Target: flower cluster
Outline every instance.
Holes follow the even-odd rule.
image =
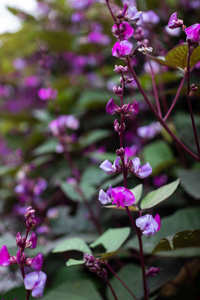
[[[27,228],[25,236],[21,236],[20,232],[17,233],[16,238],[16,244],[19,249],[15,256],[10,255],[6,245],[3,245],[0,251],[0,265],[4,267],[14,264],[18,265],[21,271],[24,281],[25,289],[32,291],[32,296],[36,298],[42,297],[45,284],[47,277],[45,273],[41,271],[43,263],[43,258],[41,253],[39,253],[33,258],[27,258],[24,252],[25,248],[29,248],[32,249],[36,248],[37,244],[37,237],[33,230],[36,224],[36,220],[34,215],[35,211],[32,207],[28,207],[25,214],[26,220],[26,226]],[[25,265],[35,271],[30,271],[26,275],[25,269]],[[28,235],[32,231],[31,235],[28,239]]]
[[[103,278],[106,278],[107,276],[107,272],[105,268],[102,268],[100,260],[97,258],[96,258],[91,254],[84,253],[84,259],[86,267],[92,272],[97,274],[99,276]]]

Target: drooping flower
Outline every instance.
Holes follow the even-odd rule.
[[[113,188],[111,192],[111,195],[114,199],[112,203],[112,204],[116,204],[116,207],[123,207],[132,205],[135,201],[135,197],[133,193],[131,191],[124,187],[115,187],[117,188]]]
[[[140,164],[140,159],[137,157],[135,157],[132,161],[133,165],[131,169],[130,168],[130,172],[135,174],[138,177],[142,179],[146,178],[147,177],[152,173],[152,169],[149,163],[148,162],[141,167]]]
[[[100,166],[100,168],[103,170],[109,175],[113,174],[120,171],[121,169],[119,164],[120,158],[118,158],[114,161],[113,165],[107,158]]]
[[[143,19],[142,12],[137,10],[137,7],[134,5],[130,5],[128,8],[125,16],[128,20],[129,21],[133,23],[133,24],[140,25],[142,23]]]
[[[118,58],[122,58],[130,54],[132,50],[133,46],[129,41],[125,40],[123,40],[123,41],[115,43],[115,44],[112,49],[112,55],[118,57]]]
[[[195,23],[197,24],[193,24],[192,26],[186,28],[185,30],[186,36],[187,34],[187,39],[192,40],[194,42],[198,42],[200,39],[200,23]]]
[[[157,213],[153,219],[153,216],[148,214],[146,215],[145,215],[136,219],[136,226],[140,228],[144,235],[148,236],[155,235],[156,232],[160,230],[161,224],[160,216]]]
[[[10,255],[6,246],[7,245],[3,245],[0,251],[0,266],[4,266],[3,267],[7,266],[11,264],[10,259]]]
[[[43,295],[44,287],[46,282],[47,276],[44,272],[40,271],[35,271],[30,273],[25,276],[24,281],[25,289],[27,290],[31,290],[32,292],[32,297],[37,298],[41,298]]]
[[[177,16],[177,12],[176,12],[172,14],[170,18],[168,23],[168,27],[171,29],[174,29],[182,26],[183,24],[183,20],[178,19]]]
[[[112,31],[114,36],[119,37],[119,35],[122,40],[125,40],[133,36],[134,30],[127,22],[122,22],[119,26],[119,30],[116,24],[114,26],[113,24]]]

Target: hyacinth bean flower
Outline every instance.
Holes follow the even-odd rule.
[[[142,12],[137,10],[136,6],[134,5],[130,5],[127,10],[126,15],[125,14],[126,19],[134,24],[140,25],[142,23],[143,19]]]
[[[135,174],[138,177],[142,179],[146,178],[147,177],[152,173],[152,169],[149,163],[148,162],[141,167],[140,166],[140,159],[137,157],[135,157],[132,161],[133,165],[131,169],[130,168],[130,172]]]
[[[38,253],[37,255],[32,261],[31,265],[30,265],[34,270],[39,271],[41,270],[43,263],[43,257],[41,253]]]
[[[156,232],[160,230],[161,224],[160,216],[157,213],[153,219],[153,216],[148,214],[146,215],[145,215],[136,219],[136,225],[139,229],[140,228],[144,235],[148,236],[155,235]]]
[[[51,100],[55,100],[57,96],[57,90],[52,89],[51,87],[47,87],[49,88],[44,89],[46,88],[42,88],[38,91],[38,95],[40,99],[44,101]]]
[[[193,24],[192,26],[186,28],[185,31],[187,38],[188,39],[193,41],[194,42],[198,42],[200,39],[200,25],[199,23],[195,23],[197,24]]]
[[[135,197],[131,191],[123,187],[120,187],[112,188],[112,186],[110,186],[106,193],[101,189],[99,193],[99,200],[103,205],[108,204],[112,202],[112,204],[116,204],[116,207],[123,207],[132,205],[135,201]]]
[[[146,23],[157,24],[160,20],[160,18],[154,11],[150,10],[146,12],[141,13],[143,14],[143,21]]]
[[[79,128],[79,121],[72,115],[61,115],[56,119],[52,121],[49,123],[49,127],[51,131],[54,136],[59,136],[60,133],[66,130],[66,128],[71,128],[69,129],[75,130]]]
[[[122,22],[119,26],[119,31],[118,33],[118,28],[116,24],[112,27],[112,31],[114,36],[119,37],[119,35],[121,39],[125,40],[131,37],[132,37],[133,33],[134,33],[134,29],[126,22]],[[120,35],[119,33],[120,31]]]
[[[46,282],[47,276],[44,272],[40,271],[35,271],[30,273],[25,276],[24,281],[25,289],[27,290],[31,290],[32,292],[32,297],[37,298],[41,298],[43,295],[44,287]]]
[[[149,126],[145,126],[139,127],[138,126],[137,133],[139,136],[139,137],[144,138],[151,139],[155,137],[156,135],[160,133],[162,128],[159,123],[155,122],[152,122]]]
[[[0,266],[6,267],[7,266],[11,264],[10,259],[10,255],[6,246],[7,245],[3,245],[0,251]]]
[[[132,50],[133,46],[129,41],[125,40],[123,40],[123,41],[115,43],[112,49],[112,55],[118,57],[118,58],[122,58],[130,54]]]
[[[168,23],[168,27],[171,29],[176,29],[174,28],[181,27],[183,24],[183,20],[178,19],[177,16],[177,12],[176,12],[172,14],[170,18]]]
[[[100,168],[106,172],[106,174],[110,175],[120,171],[121,168],[120,167],[119,162],[120,158],[118,158],[114,161],[113,165],[109,160],[106,159],[100,166]]]
[[[106,106],[106,112],[111,115],[113,115],[117,113],[126,115],[137,114],[139,110],[139,106],[137,101],[135,100],[134,99],[133,104],[127,103],[129,104],[125,104],[121,107],[117,106],[115,103],[113,98],[111,98],[108,102]]]

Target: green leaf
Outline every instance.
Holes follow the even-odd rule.
[[[58,143],[58,141],[56,139],[52,138],[50,139],[49,139],[43,143],[43,144],[38,147],[33,151],[34,155],[42,155],[52,153],[54,153],[56,149],[56,147]]]
[[[71,266],[83,264],[86,262],[83,260],[81,260],[69,259],[66,263],[67,266]]]
[[[64,300],[68,299],[73,300],[81,299],[82,300],[101,300],[100,296],[93,285],[90,280],[76,280],[72,281],[69,281],[57,286],[55,289],[45,294],[42,299],[45,300],[56,300],[54,299]]]
[[[200,174],[200,169],[195,169],[193,170],[178,170],[177,173],[181,180],[181,185],[187,193],[195,199],[198,200],[200,199],[200,186],[199,182]]]
[[[82,92],[77,104],[78,108],[95,108],[95,109],[100,106],[101,107],[103,107],[108,101],[112,96],[112,94],[107,92],[103,92],[101,91],[99,92],[95,90],[89,90],[89,91]]]
[[[63,192],[64,192],[67,197],[73,201],[76,201],[83,202],[83,196],[81,195],[77,192],[75,187],[71,185],[64,181],[60,183],[60,187]],[[85,182],[81,182],[80,186],[83,193],[88,200],[92,198],[96,193],[97,192],[95,188],[86,182],[84,181]]]
[[[119,253],[120,250],[116,250],[118,251],[108,252],[110,253],[104,253],[98,254],[98,257],[100,261],[107,261],[109,258],[114,256],[118,253]]]
[[[83,183],[91,184],[92,185],[99,186],[102,181],[108,177],[106,173],[99,168],[99,166],[97,166],[93,165],[93,166],[88,167],[84,172],[82,176],[81,181]]]
[[[106,252],[112,252],[118,250],[128,237],[130,233],[130,228],[128,227],[124,227],[126,228],[109,229],[98,238],[97,239],[96,241],[91,244],[90,243],[90,247],[95,247],[99,245],[103,245],[106,250]]]
[[[160,240],[160,241],[156,246],[153,251],[153,253],[156,253],[162,251],[172,251],[177,249],[195,247],[200,247],[200,229],[196,229],[198,230],[188,230],[180,232],[177,233],[169,237],[164,238]]]
[[[173,182],[169,184],[165,185],[154,191],[148,193],[143,199],[141,203],[141,208],[144,209],[150,208],[155,206],[165,200],[170,196],[171,196],[176,189],[180,181],[180,179],[178,179]]]
[[[139,185],[129,190],[134,194],[135,198],[135,203],[133,204],[137,204],[141,197],[143,189],[143,185],[141,184],[139,184]]]
[[[174,164],[175,160],[171,149],[168,144],[163,141],[160,140],[152,143],[148,145],[143,148],[143,154],[144,160],[145,162],[149,162],[153,170],[153,173],[159,172],[165,169],[166,169],[166,167]]]
[[[70,238],[68,239],[67,239],[55,247],[53,251],[51,251],[55,253],[60,252],[62,252],[74,250],[79,251],[85,253],[91,254],[91,251],[87,244],[85,243],[83,239],[77,238]]]
[[[79,142],[81,147],[84,148],[89,146],[109,136],[110,135],[110,131],[109,130],[97,129],[89,132],[80,137]]]

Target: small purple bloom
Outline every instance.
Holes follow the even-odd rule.
[[[142,23],[143,19],[142,13],[140,10],[139,13],[135,5],[130,5],[128,8],[126,15],[126,18],[133,23],[139,25]]]
[[[148,215],[145,215],[136,219],[136,226],[138,227],[142,230],[144,235],[148,236],[155,235],[156,232],[160,230],[161,224],[160,216],[157,213],[154,219],[152,215],[146,214]]]
[[[156,187],[160,187],[167,183],[167,179],[168,179],[167,175],[163,174],[162,175],[156,176],[153,178],[153,183]]]
[[[195,42],[198,42],[200,39],[200,25],[199,23],[195,23],[197,24],[193,24],[192,26],[186,28],[185,30],[186,36],[187,34],[187,39],[191,40]]]
[[[27,240],[26,245],[26,247],[31,248],[29,249],[33,249],[36,248],[37,244],[37,237],[35,233],[33,232],[32,231],[31,237]]]
[[[160,134],[161,128],[160,124],[156,123],[158,122],[152,122],[149,126],[145,126],[139,127],[137,130],[137,134],[140,136],[138,137],[151,139],[154,138],[159,132]]]
[[[43,257],[41,253],[38,253],[37,255],[33,260],[31,264],[31,266],[34,270],[39,271],[41,270],[43,263]]]
[[[10,265],[10,255],[6,246],[5,244],[4,247],[3,245],[0,251],[0,266],[4,266],[3,267]]]
[[[133,193],[129,190],[127,188],[121,187],[115,187],[117,188],[113,188],[111,192],[111,196],[115,199],[114,200],[112,204],[116,204],[116,207],[123,207],[132,205],[135,201],[135,197]]]
[[[138,147],[136,145],[132,145],[134,146],[128,147],[128,146],[124,148],[125,152],[125,156],[130,158],[136,155],[138,151]]]
[[[119,162],[120,158],[117,158],[114,162],[112,166],[112,163],[110,161],[106,159],[100,166],[101,169],[105,171],[108,175],[113,174],[119,171],[120,171],[120,167]]]
[[[106,112],[111,115],[112,115],[116,113],[115,110],[115,109],[119,108],[118,107],[115,103],[113,98],[111,98],[108,102],[106,106]]]
[[[110,37],[107,35],[100,32],[92,32],[88,34],[87,39],[89,43],[102,45],[105,46],[109,45],[111,41]]]
[[[37,298],[39,298],[43,296],[44,287],[46,282],[47,276],[44,272],[40,271],[36,271],[30,273],[25,276],[24,281],[25,289],[27,290],[31,290],[32,292],[32,297]]]
[[[120,35],[121,39],[125,40],[133,36],[134,30],[127,22],[122,22],[119,26],[119,31],[117,26],[116,24],[112,27],[112,31],[114,36],[119,37]]]
[[[103,205],[108,204],[112,202],[111,196],[111,192],[113,188],[112,187],[111,185],[105,193],[102,188],[99,192],[99,197],[98,199]]]
[[[115,44],[112,49],[112,55],[117,57],[119,58],[123,58],[125,56],[129,55],[131,53],[133,45],[129,41],[125,40],[120,42],[115,43]]]
[[[143,21],[146,23],[157,24],[160,20],[159,16],[154,12],[154,11],[150,10],[146,12],[141,13],[143,14]]]
[[[181,27],[183,24],[183,20],[178,19],[177,16],[177,12],[176,12],[172,14],[170,18],[168,23],[168,27],[171,29],[176,29],[174,28]]]
[[[49,100],[55,100],[57,96],[57,90],[54,90],[50,87],[46,88],[47,89],[43,88],[42,88],[38,91],[38,95],[40,99],[44,101]]]
[[[146,178],[147,177],[152,173],[152,169],[149,163],[148,162],[141,167],[140,166],[140,159],[137,157],[136,157],[132,160],[133,166],[130,171],[131,172],[133,173],[138,177],[142,179]]]

